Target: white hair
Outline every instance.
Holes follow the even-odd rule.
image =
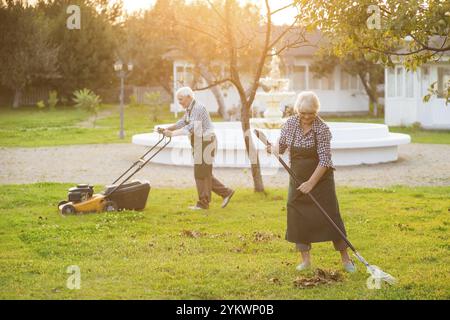
[[[320,109],[320,104],[318,96],[313,92],[311,91],[304,91],[299,94],[297,98],[294,106],[294,110],[297,114],[301,112],[315,112],[317,113]]]
[[[185,86],[187,87],[182,87],[177,90],[176,93],[175,97],[184,96],[182,97],[188,96],[192,98],[194,98],[194,94],[193,90],[189,87]]]

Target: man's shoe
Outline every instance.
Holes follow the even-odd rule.
[[[224,198],[222,203],[221,208],[225,208],[228,204],[232,196],[234,195],[235,191],[236,190],[232,190],[232,192],[228,196]]]
[[[208,209],[197,205],[193,206],[190,206],[189,209],[192,210],[204,210]]]

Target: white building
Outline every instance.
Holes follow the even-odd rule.
[[[440,62],[426,64],[417,69],[415,72],[409,72],[398,62],[394,68],[385,68],[385,124],[392,126],[407,126],[418,122],[423,128],[430,129],[450,129],[450,105],[446,106],[445,102],[444,93],[450,80],[450,65],[449,56],[444,56]],[[423,98],[428,92],[428,88],[435,82],[437,83],[438,95],[433,97],[427,102],[423,102]]]
[[[298,93],[305,90],[311,90],[317,93],[321,102],[321,113],[338,114],[367,114],[369,111],[369,99],[359,78],[346,73],[337,65],[329,75],[320,79],[315,78],[310,68],[316,48],[309,46],[289,50],[281,56],[281,73],[283,78],[287,78],[291,80],[289,89]],[[165,56],[173,61],[173,70],[174,92],[181,86],[191,86],[194,80],[193,69],[193,64],[188,60],[178,51],[173,51]],[[218,105],[214,96],[211,90],[196,91],[197,98],[204,103],[210,112],[216,112],[218,109]],[[226,109],[239,106],[239,97],[233,86],[227,88],[220,88],[225,102]],[[174,102],[171,106],[171,112],[181,112],[174,96]],[[197,87],[206,87],[207,83],[202,79],[198,79]],[[253,105],[264,110],[264,106],[256,100]],[[286,105],[295,101],[284,101]]]

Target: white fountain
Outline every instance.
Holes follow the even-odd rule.
[[[254,118],[250,120],[251,126],[258,128],[267,128],[272,129],[281,128],[281,127],[286,119],[282,119],[283,114],[280,109],[280,105],[282,101],[290,100],[295,97],[296,93],[293,91],[288,91],[290,82],[289,79],[281,78],[279,66],[280,61],[279,57],[275,54],[275,50],[272,50],[271,70],[269,76],[260,79],[260,83],[266,88],[268,88],[268,92],[263,91],[256,93],[255,101],[264,103],[266,105],[266,109],[264,113],[264,118]]]
[[[333,136],[331,144],[333,162],[336,166],[370,164],[396,161],[398,157],[398,145],[410,143],[410,136],[405,134],[390,133],[387,125],[366,123],[327,122]],[[281,79],[279,69],[279,58],[273,54],[270,76],[260,79],[264,87],[269,88],[268,92],[257,92],[256,101],[263,101],[266,105],[266,110],[263,118],[254,118],[250,120],[251,128],[260,128],[272,142],[276,142],[280,134],[280,128],[286,119],[282,119],[282,114],[279,108],[280,104],[283,100],[290,99],[295,96],[295,92],[289,91],[289,79]],[[214,166],[219,167],[233,167],[238,168],[249,167],[250,163],[247,156],[240,122],[214,122],[215,131],[218,143]],[[173,138],[171,143],[154,158],[152,162],[172,165],[193,165],[190,143],[188,138],[178,136]],[[256,138],[252,132],[253,140],[257,149],[261,166],[264,169],[281,167],[276,158],[266,153],[264,145]],[[133,135],[132,143],[145,146],[152,146],[161,138],[157,132]],[[171,124],[157,126],[164,127],[172,125]]]

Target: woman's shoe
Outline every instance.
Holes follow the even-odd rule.
[[[349,273],[355,273],[356,271],[356,266],[351,260],[350,262],[344,263],[343,266],[345,271]]]
[[[296,267],[297,272],[298,271],[300,271],[309,270],[311,268],[311,264],[308,264],[302,263],[300,264]]]

